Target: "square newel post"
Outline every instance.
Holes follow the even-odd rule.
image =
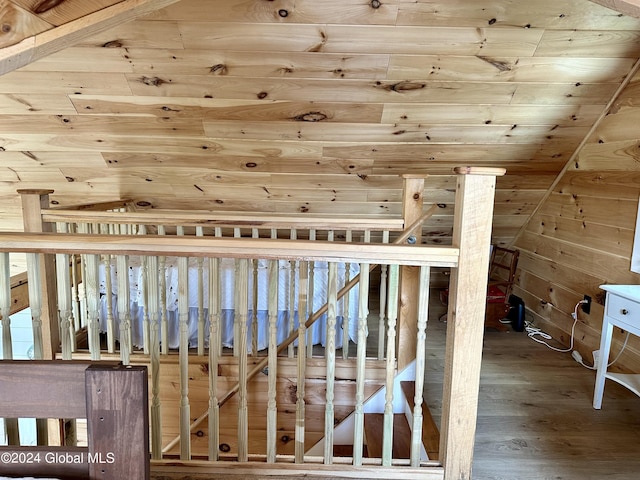
[[[419,267],[411,266],[402,266],[400,270],[399,298],[400,302],[398,316],[398,347],[397,368],[399,372],[416,359],[417,313],[417,306],[419,294]],[[417,221],[423,214],[423,198],[425,175],[403,175],[403,216],[405,228]],[[421,243],[422,227],[421,224],[412,234],[409,241],[414,242],[418,247]]]
[[[55,355],[58,350],[60,339],[58,324],[57,293],[56,282],[55,256],[50,254],[40,255],[41,261],[40,265],[41,289],[42,300],[41,307],[43,349],[43,359],[48,360],[55,359]],[[42,221],[42,210],[49,208],[49,196],[54,190],[33,190],[21,189],[16,192],[21,195],[24,231],[30,233],[53,232],[53,224]]]
[[[483,341],[485,308],[496,177],[505,174],[505,169],[476,167],[461,167],[453,170],[458,174],[454,217],[453,246],[460,249],[458,268],[453,268],[451,274],[446,341],[440,457],[445,469],[445,479],[470,479],[476,426],[479,384]]]

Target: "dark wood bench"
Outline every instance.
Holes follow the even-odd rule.
[[[143,366],[125,366],[111,362],[41,361],[4,361],[0,362],[0,418],[87,419],[88,447],[64,446],[0,446],[0,475],[45,476],[67,480],[84,479],[134,479],[149,480],[149,457],[148,382],[147,369]]]

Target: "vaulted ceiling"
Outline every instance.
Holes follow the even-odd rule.
[[[635,70],[640,53],[640,20],[618,12],[636,9],[635,1],[602,1],[616,11],[587,0],[370,0],[124,0],[0,0],[0,78],[0,230],[21,230],[18,188],[52,188],[54,204],[69,205],[126,198],[139,208],[380,216],[400,215],[402,174],[428,174],[425,201],[441,206],[425,233],[428,242],[445,241],[450,234],[454,182],[448,175],[454,165],[505,166],[508,174],[498,180],[494,222],[494,241],[509,244],[548,189],[606,113],[609,105]]]

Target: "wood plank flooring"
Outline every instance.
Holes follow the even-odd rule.
[[[487,330],[485,334],[473,469],[473,480],[571,480],[602,479],[629,480],[637,477],[640,470],[640,399],[623,387],[610,381],[606,383],[602,411],[593,410],[591,404],[596,373],[577,364],[568,353],[558,353],[530,340],[524,332]],[[432,301],[427,340],[427,364],[425,398],[437,423],[439,423],[442,391],[442,368],[446,324],[438,321],[438,314],[445,312],[436,301]]]

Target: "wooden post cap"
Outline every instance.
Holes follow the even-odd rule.
[[[18,188],[17,193],[21,195],[48,195],[54,193],[54,189],[19,189]]]
[[[501,176],[505,175],[506,169],[502,168],[492,167],[484,167],[466,166],[461,167],[455,167],[452,171],[456,174],[486,175]]]

